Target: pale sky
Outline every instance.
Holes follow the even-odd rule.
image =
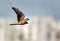
[[[38,16],[36,15],[41,16],[41,15],[54,16],[56,18],[60,18],[60,0],[0,0],[0,16],[7,17],[15,18],[16,14],[14,12],[11,8],[12,7],[20,8],[18,9],[20,10],[27,16]]]

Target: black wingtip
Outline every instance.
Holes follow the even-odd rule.
[[[12,7],[12,9],[15,9],[15,7]]]
[[[11,25],[15,25],[13,24],[8,24]]]
[[[9,24],[12,25],[21,25],[19,24]]]
[[[13,25],[24,25],[29,23],[27,22],[24,24],[8,24],[12,26]]]

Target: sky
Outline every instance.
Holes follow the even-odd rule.
[[[47,16],[52,16],[56,18],[60,19],[60,0],[0,0],[0,16],[2,17],[6,17],[17,18],[14,16],[16,16],[15,12],[10,8],[15,7],[22,11],[25,15],[30,17],[33,16],[44,16],[42,15]]]

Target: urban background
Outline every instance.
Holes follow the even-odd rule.
[[[60,5],[60,0],[0,0],[0,41],[60,41],[60,6],[59,3]],[[17,23],[16,15],[12,9],[10,8],[15,7],[22,11],[26,16],[27,17],[31,20],[27,21],[29,22],[29,24],[23,25],[12,25],[12,26],[8,24],[15,23]]]

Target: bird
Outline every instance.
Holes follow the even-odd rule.
[[[12,8],[16,14],[17,15],[17,19],[18,23],[16,24],[17,23],[13,24],[9,24],[12,25],[24,25],[29,23],[27,21],[30,19],[28,18],[25,19],[25,17],[24,13],[19,10],[18,8],[14,7],[12,7]]]

